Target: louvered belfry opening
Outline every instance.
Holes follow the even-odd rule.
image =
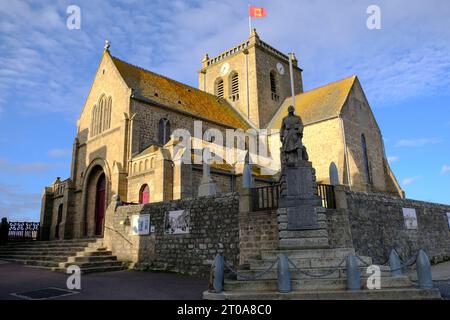
[[[231,91],[230,100],[235,101],[239,100],[239,77],[237,73],[234,73],[231,77]]]
[[[216,93],[217,97],[222,98],[224,98],[224,82],[221,78],[220,81],[219,79],[216,85]]]

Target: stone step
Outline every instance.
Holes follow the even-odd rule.
[[[298,291],[311,290],[346,290],[346,279],[338,278],[340,279],[326,279],[320,278],[318,279],[311,279],[291,280],[292,290]],[[277,291],[278,287],[277,280],[257,280],[249,281],[229,280],[225,280],[224,285],[224,291]],[[411,282],[407,276],[400,276],[398,277],[381,277],[381,288],[402,288],[411,286]],[[362,279],[361,284],[364,289],[366,286],[366,282]]]
[[[285,230],[279,231],[279,237],[280,239],[285,238],[283,239],[294,238],[326,238],[328,237],[328,233],[326,229],[320,229],[316,230],[311,230],[291,231]]]
[[[0,251],[1,256],[2,255],[18,253],[30,255],[73,255],[84,250],[84,246],[79,248],[73,248],[61,250],[62,249],[54,249],[56,250],[48,249],[43,250],[37,249],[15,250],[10,250]]]
[[[302,249],[325,248],[329,248],[329,243],[328,238],[320,237],[322,238],[310,238],[280,239],[279,242],[279,248],[282,249]]]
[[[75,263],[75,264],[83,262],[91,262],[110,261],[117,261],[117,257],[116,256],[108,255],[101,255],[97,256],[80,256],[66,257],[66,261],[69,263]]]
[[[32,246],[36,246],[52,244],[54,245],[65,244],[86,244],[95,242],[103,240],[99,238],[89,238],[87,239],[83,239],[63,240],[41,241],[25,241],[9,242],[3,247],[14,247],[23,245]]]
[[[337,248],[335,249],[316,249],[294,250],[261,250],[261,257],[263,260],[270,259],[274,260],[279,254],[284,254],[290,258],[290,259],[295,258],[301,259],[308,258],[342,258],[346,257],[350,253],[355,254],[355,250],[352,248]]]
[[[205,291],[203,294],[203,299],[210,300],[431,300],[442,299],[438,289],[396,288],[398,289],[372,290],[363,290],[355,292],[351,291],[316,291],[312,292],[298,291],[293,291],[289,293],[283,293],[264,291],[265,292],[257,291],[223,292],[218,294]]]
[[[77,252],[75,256],[78,257],[97,256],[107,256],[112,255],[112,251],[106,250],[95,250],[97,251],[89,250],[84,250],[86,251]]]
[[[278,222],[278,228],[280,231],[287,230],[288,230],[288,226],[287,222]],[[326,220],[321,220],[323,221],[318,221],[318,229],[325,229],[327,228],[327,224]]]
[[[303,279],[336,279],[340,278],[345,279],[347,278],[346,270],[345,266],[340,268],[330,274],[325,273],[331,272],[334,268],[301,268],[301,270],[312,274],[308,275],[302,273],[294,269],[290,269],[291,280],[292,279],[298,280]],[[262,273],[264,269],[260,270],[239,270],[238,274],[243,276],[237,276],[237,280],[247,281],[248,277],[254,277]],[[278,276],[277,273],[277,267],[259,277],[258,279],[263,280],[276,280]],[[380,270],[382,277],[387,277],[391,276],[390,270],[388,267],[384,267]],[[361,277],[366,278],[372,274],[367,274],[367,267],[360,267]],[[324,276],[319,278],[313,276],[312,275],[325,274]]]
[[[14,254],[4,255],[0,255],[0,260],[16,259],[19,260],[30,260],[45,261],[49,261],[60,262],[67,261],[67,256],[65,255],[60,256],[56,255],[30,255],[18,253]]]
[[[277,218],[279,223],[287,223],[287,214],[278,214],[278,216]],[[317,216],[317,220],[320,222],[326,222],[327,220],[326,213],[318,213]]]
[[[331,268],[335,267],[340,264],[343,258],[326,258],[322,259],[318,258],[292,258],[291,261],[299,268]],[[267,260],[255,259],[249,259],[248,263],[250,267],[250,270],[264,270],[271,266],[274,260],[274,259]],[[372,260],[371,257],[359,257],[368,265],[372,264]],[[364,266],[363,262],[357,260],[358,266]],[[345,261],[344,264],[345,267]]]
[[[93,273],[106,272],[123,271],[124,269],[122,265],[117,265],[115,266],[107,266],[99,267],[81,268],[81,273],[84,274]],[[61,269],[63,270],[53,270],[55,271],[66,272],[66,269]]]
[[[66,250],[82,250],[87,247],[86,246],[80,245],[60,245],[62,246],[56,245],[49,245],[45,246],[23,246],[11,248],[8,248],[0,249],[0,252],[19,251],[32,251],[51,250],[61,250],[59,251]]]
[[[57,267],[59,264],[59,262],[53,261],[33,260],[19,259],[14,258],[16,259],[4,259],[2,260],[14,263],[26,265],[43,267],[48,268]]]
[[[101,261],[75,262],[65,262],[59,263],[58,267],[61,269],[65,269],[72,265],[77,265],[81,269],[94,268],[103,267],[118,266],[122,266],[122,264],[120,261],[112,260],[103,260],[105,261]]]

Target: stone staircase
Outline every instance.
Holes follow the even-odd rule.
[[[66,272],[67,268],[72,265],[76,265],[80,267],[82,273],[105,272],[123,270],[122,264],[103,244],[103,239],[96,238],[90,239],[59,240],[49,241],[35,241],[11,243],[0,247],[0,260],[12,262],[55,271]]]
[[[318,211],[319,230],[288,231],[285,222],[286,217],[279,211],[279,232],[281,236],[279,250],[262,250],[259,257],[248,260],[247,264],[239,269],[237,279],[225,279],[222,293],[204,292],[203,298],[214,300],[235,300],[246,299],[250,300],[307,299],[330,299],[334,300],[347,299],[355,300],[360,299],[440,299],[441,297],[438,289],[417,289],[407,276],[392,276],[388,266],[380,266],[381,276],[381,290],[368,290],[366,281],[371,274],[367,274],[367,265],[372,265],[372,259],[368,257],[359,257],[358,266],[361,273],[361,283],[362,287],[360,291],[348,291],[345,258],[350,254],[355,254],[355,250],[351,248],[329,248],[325,213]],[[290,265],[290,271],[292,291],[288,293],[278,293],[277,264],[270,271],[263,274],[273,263],[280,254],[286,255],[300,270],[311,275],[305,275]],[[320,278],[312,276],[319,274],[325,274],[335,269],[335,271]],[[261,275],[256,279],[251,279],[258,275]],[[341,266],[336,268],[342,262]]]

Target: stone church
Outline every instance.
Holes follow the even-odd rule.
[[[201,62],[198,89],[128,63],[112,55],[107,44],[77,123],[77,134],[74,141],[70,177],[64,180],[58,178],[44,190],[41,211],[41,238],[46,239],[66,239],[103,236],[106,210],[113,196],[117,194],[124,203],[151,203],[196,197],[202,176],[202,165],[188,164],[174,158],[173,150],[177,143],[171,136],[176,128],[186,129],[194,135],[194,121],[201,121],[203,130],[214,129],[224,132],[228,129],[269,129],[266,142],[270,147],[272,159],[279,158],[280,141],[278,131],[289,106],[295,102],[296,114],[302,118],[305,127],[303,140],[315,170],[318,183],[347,186],[351,191],[382,193],[403,199],[404,194],[388,164],[381,132],[357,76],[353,76],[304,92],[302,80],[302,70],[293,58],[294,98],[291,93],[289,57],[263,41],[254,30],[246,41],[212,58],[206,54]],[[211,176],[217,187],[219,193],[239,192],[242,185],[243,163],[212,163]],[[272,185],[277,183],[277,175],[271,176],[262,173],[263,165],[254,165],[252,172],[255,185]]]

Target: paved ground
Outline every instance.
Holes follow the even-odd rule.
[[[82,291],[78,294],[56,299],[138,299],[167,300],[201,299],[201,294],[207,287],[207,281],[199,278],[166,273],[143,272],[133,271],[120,271],[95,274],[82,275],[81,281]],[[10,294],[52,287],[66,288],[67,274],[53,272],[45,270],[7,263],[0,261],[0,300],[11,299],[20,299]],[[450,299],[450,261],[432,267],[433,278],[435,282],[435,286],[439,288],[444,299]],[[410,273],[414,281],[415,270]]]
[[[81,275],[81,293],[75,295],[63,297],[58,299],[135,299],[170,300],[201,299],[202,292],[207,289],[207,281],[203,279],[198,278],[165,273],[142,272],[134,271],[120,271],[95,274]],[[68,275],[60,273],[18,265],[0,262],[0,300],[11,299],[20,299],[11,295],[13,293],[35,290],[51,287],[66,288],[66,282]]]

